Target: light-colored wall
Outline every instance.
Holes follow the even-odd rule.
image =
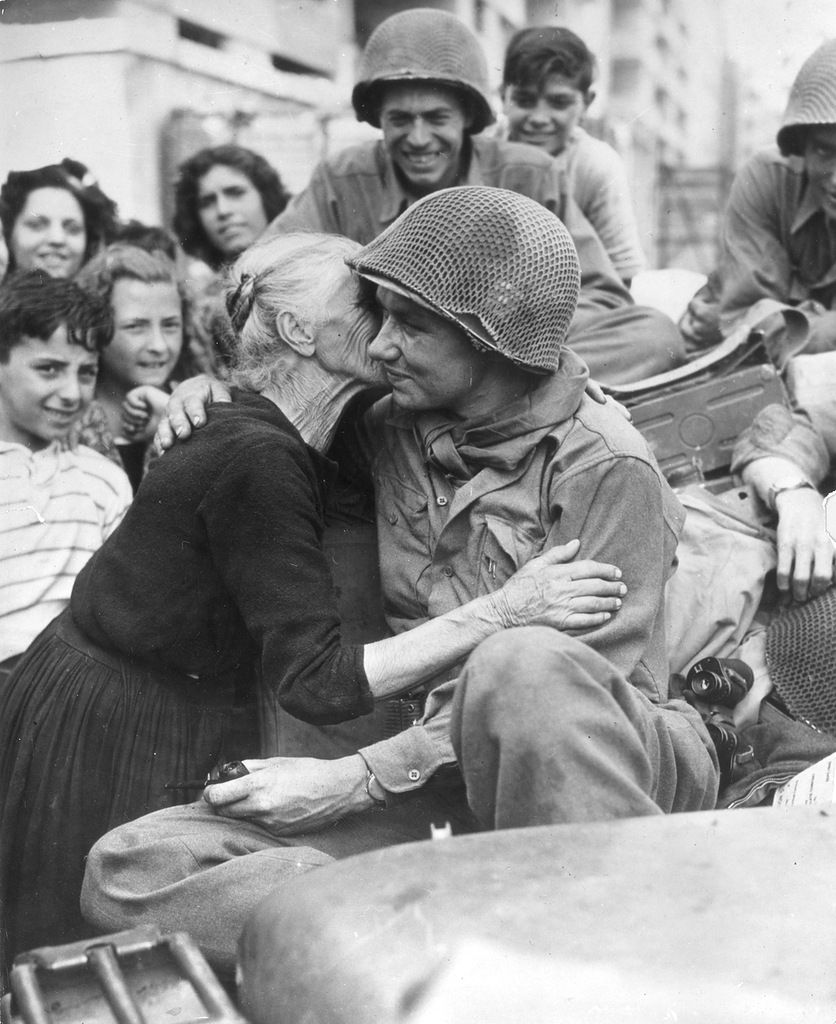
[[[267,0],[216,0],[197,9],[183,0],[113,0],[106,4],[91,0],[83,9],[104,16],[43,23],[32,20],[41,0],[31,0],[27,20],[0,24],[0,94],[15,100],[4,105],[4,129],[0,134],[0,181],[11,170],[38,166],[71,156],[84,161],[98,177],[103,189],[119,203],[121,215],[158,223],[166,206],[164,191],[172,174],[162,146],[163,131],[176,111],[185,107],[204,117],[209,134],[203,144],[230,140],[228,117],[241,112],[255,121],[301,113],[300,123],[288,125],[291,156],[285,169],[276,152],[269,153],[293,192],[303,187],[323,144],[320,130],[312,139],[311,116],[338,109],[348,100],[339,99],[334,80],[278,72],[270,63],[270,54],[301,44],[310,29],[322,34],[319,51],[324,63],[333,63],[335,76],[351,77],[341,65],[354,59],[329,30],[345,31],[344,16],[335,18],[333,5],[310,0],[314,17],[292,19],[291,5]],[[222,52],[178,37],[176,16],[193,18],[231,36]],[[48,1],[40,13],[52,12]],[[304,136],[304,153],[297,143]]]
[[[729,137],[734,134],[734,122],[738,111],[725,106],[730,98],[725,81],[727,54],[722,6],[711,0],[685,0],[681,5],[681,16],[687,26],[688,52],[678,55],[688,77],[682,99],[686,106],[687,126],[683,140],[685,163],[691,167],[716,167],[729,158]]]
[[[130,123],[125,71],[128,59],[124,54],[113,53],[90,55],[82,54],[60,57],[38,58],[0,65],[0,95],[16,98],[6,111],[0,149],[0,175],[4,180],[9,170],[30,168],[56,162],[67,155],[82,160],[96,173],[104,190],[129,208],[140,206],[139,195],[142,189],[133,179],[131,155],[133,131]]]

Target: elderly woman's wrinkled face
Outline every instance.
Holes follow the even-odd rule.
[[[83,261],[87,240],[83,210],[74,195],[66,189],[51,187],[34,189],[27,197],[23,207],[14,224],[10,238],[10,248],[17,270],[41,270],[53,278],[69,278],[75,275]]]
[[[129,278],[121,278],[114,283],[111,296],[111,306],[114,324],[114,336],[101,354],[102,376],[111,378],[126,390],[141,385],[163,386],[167,381],[181,352],[183,339],[182,302],[175,283],[161,282],[149,283]]]
[[[267,225],[267,218],[260,193],[251,180],[239,170],[222,164],[216,164],[199,180],[197,200],[199,218],[209,241],[226,260],[232,260],[252,244],[262,233]]]
[[[374,291],[346,268],[345,274],[328,305],[329,317],[316,331],[316,350],[319,361],[323,367],[336,375],[370,384],[386,384],[386,379],[381,365],[369,358],[369,347],[380,327],[381,320],[379,308],[375,300]]]

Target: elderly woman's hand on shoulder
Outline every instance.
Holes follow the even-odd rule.
[[[613,565],[588,559],[573,561],[579,550],[580,541],[573,540],[563,545],[558,545],[531,560],[511,577],[491,598],[504,628],[534,624],[548,625],[565,632],[577,632],[604,625],[620,608],[627,589],[621,578],[621,570]]]
[[[154,440],[156,450],[160,454],[169,449],[178,441],[186,440],[191,434],[194,428],[198,428],[206,422],[206,411],[208,406],[214,402],[231,402],[231,392],[227,385],[206,375],[200,375],[181,382],[171,394],[165,412],[159,422]]]

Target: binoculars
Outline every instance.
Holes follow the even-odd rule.
[[[203,789],[211,785],[228,781],[247,775],[249,771],[241,761],[232,761],[215,765],[208,773],[206,778],[181,781],[170,782],[165,785],[165,790],[180,790]]]
[[[723,659],[708,657],[694,664],[687,673],[683,695],[690,702],[698,700],[707,704],[730,708],[735,707],[746,695],[752,687],[754,679],[751,668],[743,661],[736,659]]]
[[[721,786],[726,785],[731,779],[738,746],[738,736],[729,712],[749,693],[754,681],[753,671],[746,663],[738,659],[724,659],[708,657],[696,662],[689,670],[684,682],[682,696],[691,704],[699,702],[709,707],[708,713],[701,714],[717,752],[720,769]]]

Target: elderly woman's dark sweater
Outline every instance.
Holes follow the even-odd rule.
[[[260,396],[241,394],[234,403],[212,406],[208,425],[185,444],[178,445],[153,467],[120,527],[79,574],[70,604],[76,624],[99,645],[165,668],[200,676],[226,676],[258,666],[266,685],[275,691],[282,706],[295,716],[316,723],[338,722],[371,710],[372,700],[362,665],[362,647],[342,647],[331,577],[321,548],[325,490],[334,466],[308,447],[274,404]]]

